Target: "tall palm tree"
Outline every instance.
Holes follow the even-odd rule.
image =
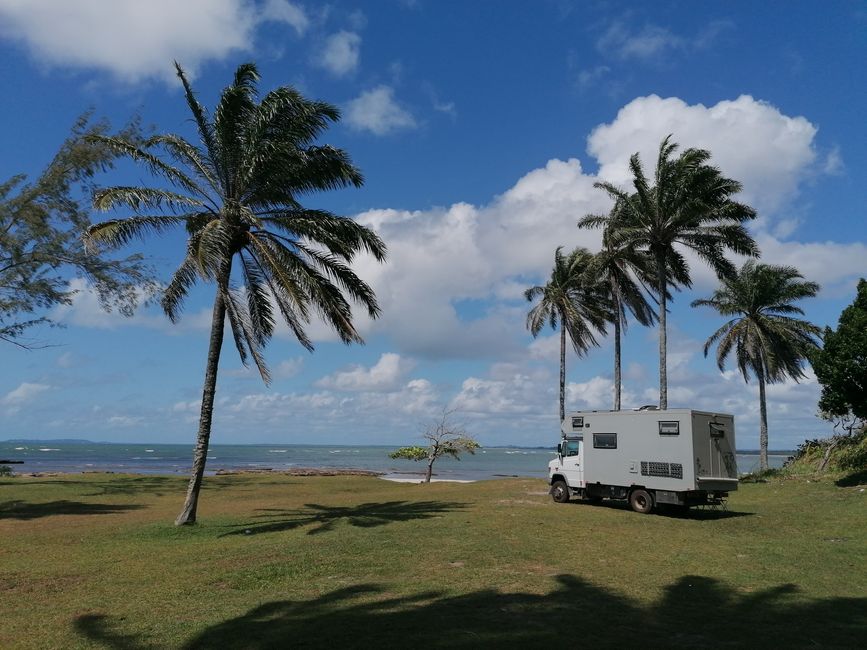
[[[714,292],[711,298],[692,301],[692,306],[710,306],[730,320],[709,337],[704,346],[705,357],[713,344],[717,342],[717,365],[723,371],[728,356],[734,350],[738,367],[747,383],[751,372],[757,378],[759,387],[760,415],[760,469],[767,470],[768,436],[766,396],[766,384],[781,381],[788,377],[797,380],[804,377],[803,363],[818,347],[819,327],[807,321],[791,316],[804,314],[793,302],[815,296],[819,289],[818,283],[805,281],[796,268],[761,264],[749,261],[731,278],[723,279],[721,287]]]
[[[603,249],[597,253],[588,270],[590,274],[606,287],[612,310],[611,316],[614,334],[614,410],[621,410],[621,332],[625,332],[628,326],[627,311],[642,325],[649,326],[656,322],[657,316],[642,290],[639,284],[646,284],[652,271],[652,261],[647,253],[628,245],[617,245],[607,231],[603,236]]]
[[[592,346],[599,346],[594,333],[605,335],[606,323],[610,321],[612,311],[607,298],[606,287],[587,272],[593,260],[593,256],[587,249],[579,247],[567,255],[563,255],[561,246],[555,250],[554,265],[550,279],[544,286],[533,286],[525,291],[525,297],[530,303],[539,298],[538,303],[529,311],[526,322],[527,327],[535,339],[547,322],[555,331],[560,328],[560,374],[559,413],[561,423],[565,416],[565,362],[567,333],[577,356],[583,357]]]
[[[611,236],[617,244],[627,244],[648,251],[653,258],[656,275],[655,290],[660,303],[659,316],[659,356],[660,408],[667,409],[667,288],[674,282],[691,287],[689,264],[680,247],[690,250],[712,267],[719,277],[732,277],[736,267],[724,256],[727,249],[743,255],[758,256],[758,247],[742,223],[755,217],[755,210],[732,199],[741,189],[741,183],[722,175],[719,169],[709,164],[710,151],[691,148],[674,157],[678,147],[668,135],[660,145],[653,184],[646,178],[637,152],[631,157],[629,165],[634,193],[629,193],[607,182],[595,183],[620,204],[617,227],[611,230]],[[579,221],[579,227],[597,227],[603,225],[605,217],[590,216]]]
[[[353,325],[350,300],[364,308],[372,319],[380,313],[373,290],[348,267],[354,256],[363,250],[382,262],[386,247],[374,232],[348,218],[304,207],[299,200],[313,192],[363,184],[362,176],[344,151],[314,141],[340,115],[336,108],[326,103],[308,100],[291,87],[279,87],[258,100],[258,73],[254,64],[239,65],[232,84],[224,89],[212,118],[198,101],[181,67],[175,63],[197,131],[198,143],[173,134],[154,136],[139,145],[116,138],[99,138],[100,142],[142,164],[175,189],[151,187],[111,187],[94,194],[94,206],[102,211],[126,205],[135,215],[91,226],[85,237],[89,246],[121,246],[137,236],[161,232],[173,226],[185,226],[188,236],[186,255],[163,292],[162,307],[172,322],[178,320],[187,291],[200,280],[216,284],[197,443],[185,504],[175,524],[194,524],[209,442],[218,368],[226,319],[243,363],[253,360],[266,384],[270,375],[261,353],[281,316],[305,349],[314,349],[304,329],[313,311],[334,328],[344,344],[364,342]]]

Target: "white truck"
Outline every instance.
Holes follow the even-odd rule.
[[[732,415],[684,409],[657,410],[649,406],[635,411],[589,411],[569,413],[561,425],[562,440],[558,446],[558,457],[549,463],[550,492],[555,502],[565,503],[573,496],[596,502],[604,498],[626,500],[637,513],[650,513],[657,505],[668,504],[684,507],[724,503],[728,493],[738,488],[738,473],[736,464],[734,419]]]

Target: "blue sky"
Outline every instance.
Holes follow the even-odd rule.
[[[575,229],[578,217],[610,207],[594,180],[626,183],[626,160],[637,150],[649,162],[662,137],[712,150],[714,162],[744,185],[743,197],[761,214],[752,227],[766,262],[795,265],[823,287],[820,297],[802,305],[811,321],[831,325],[853,297],[857,277],[867,276],[865,78],[867,12],[859,2],[724,3],[458,2],[418,0],[317,4],[281,0],[79,1],[73,3],[0,1],[0,79],[7,90],[1,109],[5,130],[0,175],[35,174],[49,160],[77,115],[89,108],[119,126],[135,113],[160,130],[193,136],[170,61],[177,59],[191,72],[203,103],[211,105],[239,62],[257,61],[265,88],[286,84],[341,107],[344,117],[322,140],[347,149],[366,175],[365,187],[310,197],[306,203],[355,217],[379,231],[391,249],[386,266],[360,259],[356,270],[375,286],[385,313],[375,324],[358,318],[368,345],[346,348],[317,323],[311,326],[318,348],[311,356],[282,331],[267,349],[275,380],[269,389],[226,348],[220,379],[213,442],[407,443],[444,407],[457,409],[465,427],[485,444],[550,445],[557,435],[557,338],[546,331],[534,342],[524,328],[523,289],[545,279],[557,245],[598,247],[599,234]],[[180,326],[172,326],[156,309],[144,309],[131,319],[100,312],[87,286],[78,281],[75,304],[51,315],[67,327],[36,333],[51,348],[30,352],[5,347],[0,385],[0,437],[83,438],[114,441],[193,442],[202,381],[211,295],[206,287],[192,297]],[[689,301],[712,292],[717,280],[698,262],[694,263],[695,288],[676,297],[669,323],[669,405],[735,412],[740,448],[757,448],[757,388],[702,357],[702,342],[721,323],[714,314],[689,308]],[[787,448],[829,430],[815,415],[818,387],[811,373],[806,380],[769,389],[771,448]],[[608,340],[585,359],[567,359],[568,409],[610,407],[612,353]],[[625,404],[633,406],[657,401],[656,332],[633,325],[624,343]],[[137,246],[151,257],[164,278],[181,257],[181,234]],[[125,167],[101,182],[148,181],[145,172]]]

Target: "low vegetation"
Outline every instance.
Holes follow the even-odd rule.
[[[822,481],[833,481],[837,485],[842,487],[863,485],[867,487],[867,427],[859,431],[835,435],[829,438],[808,440],[801,444],[790,462],[783,468],[767,470],[744,477],[745,482],[753,482],[774,478],[783,479],[792,478]]]
[[[393,483],[370,477],[296,477],[277,475],[216,476],[204,484],[203,517],[197,527],[173,527],[170,516],[182,500],[182,477],[88,475],[0,480],[0,535],[3,541],[0,583],[4,615],[0,639],[2,648],[91,647],[129,648],[402,647],[553,647],[567,637],[592,647],[857,647],[867,636],[867,494],[862,487],[838,487],[833,481],[777,480],[743,486],[729,501],[729,511],[640,516],[619,505],[553,504],[542,479],[521,479],[423,486]]]

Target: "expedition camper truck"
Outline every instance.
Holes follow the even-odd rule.
[[[558,457],[549,463],[550,492],[555,502],[564,503],[573,495],[594,502],[603,498],[627,500],[635,512],[648,513],[658,504],[669,504],[684,507],[723,503],[729,492],[737,489],[738,477],[735,454],[734,417],[730,415],[683,409],[653,410],[643,407],[636,411],[587,411],[568,414],[561,426],[562,439],[558,447]]]

